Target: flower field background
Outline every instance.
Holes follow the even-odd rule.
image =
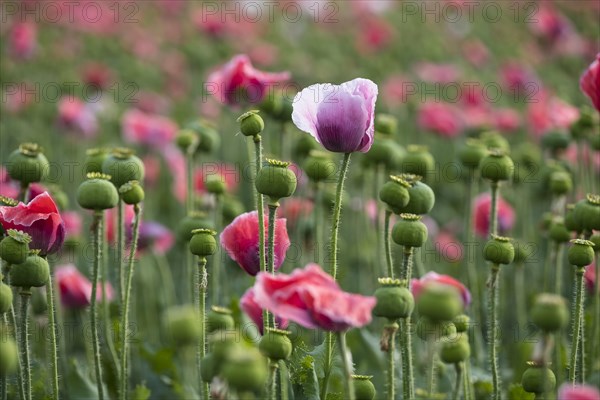
[[[600,297],[598,287],[598,252],[600,248],[600,3],[596,1],[250,1],[23,1],[0,2],[0,207],[2,278],[0,289],[0,400],[11,399],[527,399],[600,399]]]

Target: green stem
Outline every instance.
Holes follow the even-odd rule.
[[[277,376],[278,364],[276,360],[269,360],[270,371],[268,385],[268,394],[267,398],[270,400],[277,400]]]
[[[493,264],[491,269],[491,273],[489,283],[489,325],[488,335],[489,345],[489,359],[492,376],[493,389],[492,398],[494,400],[500,400],[500,385],[498,368],[497,355],[497,305],[496,307],[497,300],[499,265]]]
[[[555,293],[561,296],[562,288],[563,273],[564,249],[565,246],[561,243],[557,243],[556,269],[555,286]]]
[[[206,266],[208,260],[204,257],[198,257],[198,267],[197,272],[194,276],[196,281],[194,287],[198,288],[197,299],[198,314],[200,323],[200,338],[198,343],[196,360],[197,362],[197,372],[200,377],[201,371],[201,363],[206,354],[206,296],[208,284],[208,280]],[[202,398],[205,400],[209,400],[209,389],[208,384],[201,379],[198,379],[202,386]]]
[[[414,398],[414,377],[413,373],[411,321],[410,316],[400,321],[400,339],[402,344],[401,351],[401,358],[403,373],[403,392],[405,400]],[[410,290],[411,285],[413,249],[410,247],[404,247],[404,255],[402,268],[400,272],[400,280],[406,280],[407,286]]]
[[[31,400],[31,371],[30,360],[29,345],[28,322],[28,307],[31,294],[30,288],[22,288],[20,293],[21,297],[20,312],[20,333],[19,337],[20,341],[20,346],[22,365],[22,373],[24,384],[24,400]]]
[[[328,331],[325,338],[326,344],[326,349],[324,367],[324,377],[320,389],[321,389],[320,394],[320,399],[326,399],[328,388],[328,383],[330,376],[332,364],[332,354],[334,342],[334,337],[332,332]]]
[[[577,375],[577,365],[578,347],[580,343],[581,325],[583,310],[583,289],[584,273],[585,269],[581,267],[577,267],[575,281],[576,279],[576,289],[574,293],[575,297],[574,301],[575,307],[575,312],[572,333],[572,339],[571,358],[569,368],[569,381],[573,384],[575,384]]]
[[[351,379],[352,371],[350,363],[348,359],[348,355],[346,341],[345,332],[337,332],[337,340],[339,345],[339,349],[342,361],[343,369],[345,377],[344,381],[345,385],[346,399],[355,400],[355,396],[352,378]]]
[[[17,383],[20,395],[20,399],[25,400],[25,389],[23,375],[23,366],[21,356],[19,352],[17,359],[18,366],[17,371]],[[9,310],[6,314],[8,324],[7,325],[10,329],[12,326],[13,333],[15,340],[19,339],[17,335],[17,324],[14,305],[12,303]],[[11,265],[6,262],[3,271],[5,285],[6,284],[10,286],[10,275]]]
[[[460,393],[461,389],[461,385],[463,381],[462,377],[463,375],[463,368],[462,363],[457,363],[455,364],[456,374],[456,378],[454,390],[453,395],[453,400],[458,400],[459,398]]]
[[[578,366],[578,370],[577,374],[579,383],[584,383],[586,376],[585,367],[586,369],[586,353],[585,322],[585,314],[582,310],[580,328],[579,343],[578,358],[579,356]]]
[[[120,199],[118,203],[117,231],[117,261],[116,265],[118,269],[118,282],[119,288],[120,302],[122,305],[124,300],[124,296],[125,272],[123,266],[123,259],[125,244],[125,235],[124,231],[125,217],[125,206],[124,202]]]
[[[114,343],[113,327],[110,310],[110,305],[107,300],[107,293],[106,289],[108,280],[108,265],[109,261],[108,252],[108,241],[106,235],[106,215],[102,214],[103,221],[101,234],[102,240],[102,253],[108,256],[103,257],[101,268],[101,275],[100,279],[101,283],[102,301],[102,313],[105,338],[109,352],[110,357],[110,361],[118,377],[120,375],[118,357]],[[61,351],[65,350],[61,345]],[[63,370],[66,370],[63,363]]]
[[[428,374],[428,392],[430,397],[434,397],[436,390],[437,383],[436,381],[437,367],[435,345],[433,338],[428,338],[427,342],[428,354],[429,369]]]
[[[518,263],[515,267],[515,293],[516,305],[518,328],[519,330],[524,328],[526,325],[526,312],[525,310],[526,306],[524,297],[526,292],[525,293],[524,272],[524,267],[522,263]]]
[[[473,398],[472,394],[471,375],[471,371],[470,360],[466,360],[465,363],[465,370],[463,376],[463,381],[464,399],[466,400],[470,400]]]
[[[268,271],[271,275],[275,273],[274,245],[275,245],[275,232],[276,214],[278,206],[278,203],[269,203],[268,207],[269,211],[268,224],[268,243],[267,247],[268,251],[267,257],[268,265]],[[276,323],[274,317],[271,313],[269,326],[275,328]]]
[[[317,181],[314,186],[315,197],[314,206],[314,218],[315,240],[315,255],[314,259],[316,263],[320,265],[321,253],[324,249],[323,242],[322,217],[322,195],[321,184]]]
[[[52,387],[54,398],[56,400],[60,398],[59,388],[58,367],[58,354],[57,345],[56,326],[55,317],[54,286],[52,277],[52,273],[50,273],[48,281],[46,285],[46,290],[48,309],[47,308],[48,323],[50,334],[50,346],[51,358],[50,363],[51,369]]]
[[[99,270],[101,259],[101,253],[102,249],[101,242],[102,238],[101,238],[103,214],[102,211],[96,211],[94,215],[93,227],[94,229],[94,246],[95,254],[93,266],[92,288],[91,299],[91,318],[92,340],[94,359],[94,366],[98,396],[100,400],[104,399],[102,376],[100,347],[98,335],[98,329],[97,294],[97,288],[99,280]]]
[[[387,381],[388,386],[387,397],[388,400],[395,400],[395,390],[396,386],[395,377],[395,337],[398,326],[395,322],[385,327],[387,330],[389,326],[389,339],[387,351],[388,363],[387,374],[388,372]]]
[[[27,184],[21,183],[20,188],[19,196],[19,200],[24,203],[27,203],[28,200],[29,184]]]
[[[265,245],[264,214],[264,202],[263,195],[259,193],[256,188],[254,188],[256,200],[256,205],[258,217],[259,233],[259,260],[261,272],[266,272]],[[253,139],[255,147],[255,156],[256,170],[255,177],[258,175],[262,167],[262,141],[260,135],[255,135]],[[269,327],[269,314],[267,310],[263,308],[263,332],[266,332],[266,328]]]
[[[193,151],[186,151],[186,205],[186,213],[189,215],[194,209],[194,195],[193,174],[194,158]],[[195,145],[194,148],[195,151]]]
[[[498,198],[499,182],[490,182],[491,196],[491,202],[490,225],[490,234],[496,235],[498,233],[497,230],[498,220],[497,222],[498,208],[497,206],[498,202]]]
[[[592,338],[595,337],[597,338],[599,334],[600,324],[600,291],[598,286],[599,278],[600,254],[596,253],[595,263],[594,267],[595,271],[594,292],[594,313],[592,333]],[[600,359],[600,344],[598,340],[592,342],[593,351],[592,352],[592,359],[595,362]]]
[[[337,270],[338,236],[343,193],[344,184],[346,177],[350,159],[351,153],[345,153],[338,179],[336,193],[335,204],[333,212],[330,246],[330,260],[331,266],[330,271],[333,278],[337,280]]]
[[[221,295],[220,291],[222,285],[220,281],[220,272],[221,266],[216,263],[212,267],[211,286],[211,301],[212,305],[217,305],[220,303]],[[215,195],[215,227],[217,231],[222,231],[222,199],[220,195]],[[217,246],[217,251],[214,258],[216,260],[220,260],[220,246]]]
[[[413,248],[405,246],[404,249],[404,255],[402,269],[400,272],[400,276],[401,280],[406,280],[410,289],[410,283],[412,276],[412,264],[413,252]]]
[[[129,321],[129,309],[130,303],[132,282],[135,264],[135,257],[137,249],[141,216],[141,209],[139,205],[135,203],[134,207],[135,217],[133,228],[133,235],[130,247],[130,251],[126,279],[125,294],[121,324],[121,344],[120,393],[120,399],[125,400],[128,396],[129,362],[128,364],[129,352],[129,339],[127,336]]]
[[[390,244],[390,221],[392,213],[391,211],[386,209],[385,213],[384,232],[384,242],[386,258],[387,266],[387,274],[389,278],[394,278],[393,264],[392,255]]]

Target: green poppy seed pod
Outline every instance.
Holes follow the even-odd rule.
[[[559,243],[565,243],[571,240],[571,233],[566,227],[563,219],[557,219],[551,224],[549,232],[549,236],[552,241]]]
[[[287,167],[291,164],[289,163],[276,160],[268,159],[259,172],[256,178],[255,185],[258,192],[262,194],[270,197],[271,203],[277,203],[279,199],[288,197],[292,195],[296,189],[297,183],[297,179],[295,173]]]
[[[540,227],[542,231],[548,231],[554,222],[554,217],[553,213],[549,212],[547,212],[542,215],[540,223]]]
[[[48,262],[43,258],[32,252],[23,263],[13,266],[10,271],[10,285],[23,288],[40,287],[44,286],[48,282],[50,270]]]
[[[394,225],[392,232],[392,238],[396,244],[408,247],[422,247],[427,240],[428,232],[426,225],[421,221],[419,216],[412,214],[404,214],[400,214],[401,219]]]
[[[463,332],[467,332],[470,323],[470,319],[467,315],[463,314],[460,314],[454,318],[453,322],[456,328],[457,332],[461,333]]]
[[[402,212],[420,215],[426,214],[431,211],[435,203],[435,195],[432,189],[426,184],[417,180],[407,181],[412,185],[408,188],[409,196],[409,203],[403,208]],[[400,176],[406,176],[405,174]]]
[[[258,110],[251,110],[241,115],[237,120],[240,125],[240,129],[241,133],[245,136],[254,136],[259,135],[263,131],[265,126],[264,121],[260,115]]]
[[[377,302],[372,312],[374,316],[383,317],[393,321],[401,318],[407,318],[412,312],[414,308],[414,299],[412,294],[406,286],[406,283],[396,279],[386,278],[380,278],[378,283],[382,286],[377,288],[374,294]]]
[[[118,191],[124,203],[131,205],[139,204],[143,201],[145,197],[145,193],[142,187],[138,181],[130,181],[120,187]]]
[[[303,134],[298,136],[298,138],[294,144],[293,152],[297,160],[298,159],[304,159],[309,155],[312,150],[319,150],[320,146],[318,142],[310,135]]]
[[[494,149],[501,149],[504,153],[509,154],[510,152],[510,145],[507,139],[499,133],[495,131],[487,131],[480,134],[480,139],[489,150]]]
[[[519,170],[532,171],[537,171],[541,162],[542,156],[539,146],[530,142],[521,142],[517,148],[514,153],[513,159],[519,166]]]
[[[194,152],[199,142],[199,137],[197,133],[190,129],[184,129],[179,131],[175,139],[176,144],[179,149],[186,155],[189,151]]]
[[[590,241],[581,239],[574,239],[570,241],[572,244],[568,250],[568,257],[569,263],[578,267],[584,267],[592,263],[594,259],[594,243]]]
[[[495,182],[509,180],[514,176],[514,163],[510,157],[500,150],[496,149],[492,149],[489,154],[482,159],[479,166],[482,178]]]
[[[600,251],[600,233],[595,233],[588,239],[594,244],[593,248],[595,253],[599,253]]]
[[[216,195],[221,195],[225,193],[226,189],[226,184],[223,177],[219,175],[212,175],[206,178],[205,187],[207,192]]]
[[[435,159],[425,146],[413,145],[409,145],[407,148],[407,152],[404,157],[401,164],[402,172],[421,176],[426,179],[428,173],[432,172],[435,168]]]
[[[384,135],[376,133],[374,139],[371,149],[364,155],[365,159],[366,165],[373,166],[384,165],[388,170],[392,170],[400,165],[404,156],[404,149],[400,146],[392,139]]]
[[[358,375],[352,375],[351,378],[353,382],[354,392],[356,400],[371,400],[375,399],[377,393],[374,385],[371,381],[372,376]]]
[[[480,162],[488,153],[486,146],[480,141],[476,139],[467,139],[465,145],[461,147],[458,153],[458,158],[462,165],[470,169],[475,169],[479,167]]]
[[[196,345],[201,335],[201,328],[195,308],[190,305],[174,306],[167,310],[166,315],[166,323],[168,332],[170,332],[172,343],[179,347],[192,346]]]
[[[207,316],[207,329],[208,333],[211,333],[219,331],[230,331],[234,329],[235,325],[231,310],[223,307],[212,306],[210,311]]]
[[[595,118],[596,112],[589,107],[585,106],[580,108],[580,115],[577,121],[570,125],[570,130],[571,136],[576,140],[580,140],[586,138],[593,128],[596,123]]]
[[[376,132],[387,135],[391,136],[396,134],[398,126],[398,122],[397,118],[389,114],[380,113],[375,116],[374,126]]]
[[[423,315],[417,322],[416,327],[416,333],[419,338],[424,341],[431,339],[435,340],[440,339],[443,337],[456,337],[457,332],[456,328],[452,322],[446,321],[439,321],[433,320]]]
[[[26,233],[12,229],[8,229],[6,237],[0,241],[0,257],[9,264],[21,264],[26,260],[29,254],[29,244],[31,241],[31,237]]]
[[[581,228],[586,231],[600,230],[600,195],[592,194],[588,194],[586,198],[576,203],[574,211],[575,213],[575,218],[580,222]]]
[[[209,383],[213,381],[214,377],[218,375],[218,365],[213,354],[211,353],[202,358],[200,364],[201,372],[201,378],[203,382]]]
[[[181,220],[177,228],[177,234],[179,241],[184,242],[189,242],[193,236],[192,231],[199,229],[205,229],[214,230],[214,223],[209,219],[205,213],[197,211],[193,211]]]
[[[547,132],[542,138],[541,141],[542,147],[548,149],[553,153],[563,150],[567,149],[570,143],[570,138],[567,134],[557,131]]]
[[[572,232],[582,232],[583,228],[575,212],[575,204],[567,204],[566,209],[564,221],[567,229]]]
[[[119,195],[114,185],[110,183],[111,177],[107,175],[99,173],[89,173],[86,180],[79,185],[76,195],[77,201],[82,208],[90,210],[105,210],[115,207],[118,203],[119,199]]]
[[[217,233],[216,231],[209,229],[199,228],[201,229],[195,229],[191,232],[192,236],[189,243],[190,252],[195,255],[201,257],[206,257],[215,254],[217,247],[217,243],[215,237]]]
[[[292,343],[288,336],[291,333],[288,331],[270,328],[267,328],[265,333],[261,339],[259,345],[259,349],[262,355],[272,360],[285,360],[289,358],[293,349]]]
[[[268,377],[267,365],[265,360],[256,349],[250,348],[235,352],[224,364],[222,370],[222,376],[227,382],[229,386],[237,391],[248,391],[259,392],[263,389]]]
[[[488,240],[485,245],[483,252],[485,260],[495,264],[509,264],[513,262],[515,255],[515,250],[510,238],[494,235],[492,235],[492,239]]]
[[[0,342],[0,377],[4,378],[16,372],[18,361],[17,351],[17,347],[15,342],[11,336],[1,331],[0,335],[2,336]]]
[[[525,391],[531,393],[541,394],[545,392],[551,393],[554,389],[556,385],[556,378],[554,373],[550,368],[541,366],[534,363],[529,363],[530,367],[523,373],[521,383]]]
[[[196,153],[206,153],[206,154],[214,152],[220,145],[220,136],[214,126],[209,122],[203,119],[198,119],[186,125],[186,129],[190,129],[198,135],[198,142],[196,148]]]
[[[431,284],[426,286],[416,299],[416,306],[419,314],[428,318],[434,321],[451,321],[462,312],[463,306],[460,294],[454,288],[447,286]]]
[[[334,177],[337,170],[337,167],[330,154],[322,151],[315,150],[311,150],[303,165],[303,168],[310,180],[314,182],[320,182]]]
[[[85,173],[88,174],[94,172],[98,173],[102,173],[102,167],[105,160],[108,156],[108,149],[104,148],[93,148],[86,151],[86,158],[84,163]]]
[[[7,285],[0,281],[0,314],[4,314],[10,310],[13,300],[13,296],[12,289]]]
[[[550,333],[556,332],[567,326],[569,321],[569,314],[566,303],[563,297],[555,294],[549,294],[545,293],[537,296],[531,312],[531,319],[533,323],[545,332]]]
[[[563,195],[569,193],[572,189],[572,181],[571,176],[568,172],[562,171],[556,171],[551,174],[550,179],[550,189],[553,194],[558,195]]]
[[[440,350],[440,357],[441,361],[447,364],[456,364],[464,361],[468,359],[471,353],[468,336],[463,333],[455,337],[446,337],[442,338],[442,342]]]
[[[384,202],[392,212],[399,214],[407,205],[410,199],[409,192],[410,184],[399,176],[390,176],[390,180],[385,183],[380,190],[379,195],[380,200]]]
[[[48,175],[50,166],[48,160],[42,153],[42,149],[38,144],[32,143],[22,143],[18,149],[11,153],[8,157],[6,165],[9,176],[14,180],[18,181],[23,185],[42,181]]]
[[[116,188],[119,188],[126,183],[134,180],[143,181],[144,175],[144,166],[142,161],[135,155],[131,149],[123,148],[114,148],[104,161],[102,167],[102,172],[111,177],[110,180]]]

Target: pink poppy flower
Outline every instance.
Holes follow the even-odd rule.
[[[232,259],[237,262],[239,266],[252,276],[255,276],[260,271],[259,242],[258,213],[255,211],[242,214],[235,218],[222,232],[220,236],[220,241],[221,245]],[[278,270],[284,262],[286,253],[290,245],[285,218],[277,218],[275,224],[275,232],[274,261],[275,269]],[[268,216],[265,215],[264,223],[265,229],[265,238],[268,234]]]
[[[464,124],[458,109],[452,105],[444,103],[427,102],[419,107],[417,122],[418,125],[421,129],[433,132],[447,138],[452,138],[458,136],[462,132]]]
[[[494,127],[499,130],[505,132],[513,131],[519,128],[521,124],[521,117],[517,111],[513,109],[509,108],[501,108],[494,111],[492,115],[493,123]]]
[[[454,263],[461,261],[464,253],[464,249],[462,243],[452,234],[446,231],[440,231],[436,236],[434,240],[436,249],[445,260],[449,262]]]
[[[98,123],[96,115],[92,107],[88,106],[88,104],[77,98],[68,96],[61,99],[58,105],[58,122],[61,127],[80,133],[85,137],[90,137],[94,136],[98,129]]]
[[[580,87],[583,92],[589,97],[593,104],[596,109],[600,112],[600,53],[598,53],[595,60],[588,68],[581,77],[580,82]]]
[[[460,115],[465,127],[470,128],[484,128],[489,127],[492,123],[492,117],[491,112],[488,108],[479,106],[471,106],[463,108],[460,112]]]
[[[165,254],[174,245],[174,235],[170,230],[158,222],[142,220],[140,224],[139,234],[138,249],[140,251],[144,251],[149,249],[159,254]],[[131,228],[127,233],[130,241],[131,232]]]
[[[195,190],[200,193],[206,193],[205,185],[207,180],[216,179],[220,179],[224,184],[225,182],[226,191],[230,193],[236,190],[240,182],[240,174],[236,165],[222,162],[217,163],[213,162],[200,164],[200,167],[195,170],[194,175]]]
[[[124,114],[122,120],[122,125],[123,137],[128,143],[141,144],[157,148],[161,148],[172,142],[177,133],[178,127],[173,121],[165,117],[158,115],[146,113],[135,109],[131,109]]]
[[[355,13],[359,17],[364,16],[364,13],[370,13],[379,15],[384,13],[392,8],[395,4],[395,0],[380,0],[376,1],[368,0],[355,0],[349,3]]]
[[[22,230],[31,236],[32,240],[30,244],[30,249],[39,249],[42,256],[56,253],[62,246],[65,235],[65,227],[56,205],[50,195],[46,191],[44,193],[34,198],[27,204],[20,202],[17,206],[13,207],[4,206],[0,207],[0,223],[5,230],[12,229]]]
[[[261,273],[257,276],[254,288],[255,299],[257,303],[277,316],[288,319],[306,328],[319,328],[329,331],[343,331],[354,327],[359,328],[369,324],[372,318],[371,312],[376,303],[375,297],[365,296],[344,292],[330,275],[326,274],[317,264],[309,264],[303,269],[296,269],[290,275],[282,274],[273,275],[266,273]]]
[[[416,300],[425,287],[429,285],[438,285],[450,287],[456,289],[462,300],[465,307],[469,305],[471,301],[471,296],[469,290],[460,282],[451,276],[439,274],[435,272],[431,271],[419,279],[413,279],[411,283],[411,290]]]
[[[10,32],[9,43],[10,51],[16,58],[25,59],[30,58],[34,53],[37,46],[37,28],[35,24],[28,22],[19,22],[14,24]]]
[[[470,41],[465,42],[462,48],[462,52],[465,57],[470,63],[476,67],[481,67],[487,63],[490,57],[489,51],[483,42],[475,39]]]
[[[569,383],[565,383],[560,387],[558,392],[557,399],[562,400],[600,400],[600,391],[595,387],[588,385],[576,385],[574,386]]]
[[[226,64],[210,74],[205,85],[207,92],[216,96],[217,99],[224,104],[235,105],[242,103],[249,103],[253,104],[260,103],[264,98],[269,87],[286,81],[290,79],[290,72],[269,73],[258,70],[253,67],[249,58],[247,55],[237,55]]]
[[[394,32],[393,28],[385,19],[374,17],[360,19],[357,41],[356,39],[356,44],[359,51],[365,54],[372,53],[383,49],[389,45],[392,41]]]
[[[39,183],[33,183],[29,185],[28,198],[29,199],[31,200],[45,192],[49,192],[47,188],[43,185]]]
[[[577,108],[570,105],[558,98],[550,95],[546,90],[541,90],[535,97],[534,101],[530,102],[527,111],[527,122],[531,131],[537,140],[545,133],[551,130],[559,130],[568,129],[579,117],[579,112]]]
[[[490,222],[491,196],[489,193],[482,193],[474,200],[473,211],[473,217],[475,233],[483,238],[487,237],[489,233]],[[514,224],[515,217],[515,213],[511,205],[499,197],[498,200],[498,230],[501,234],[511,230]]]
[[[74,211],[66,211],[61,214],[65,227],[65,234],[67,238],[76,238],[80,236],[82,231],[82,220],[80,214]]]
[[[340,85],[324,84],[317,84],[306,88],[296,95],[293,102],[292,120],[299,129],[310,134],[328,150],[333,152],[348,153],[359,151],[365,153],[369,151],[373,142],[374,130],[374,114],[378,91],[377,85],[368,79],[358,78]]]
[[[117,238],[117,230],[116,226],[118,210],[115,208],[106,211],[105,224],[106,236],[109,242],[116,242]],[[124,219],[125,227],[131,227],[132,225],[135,214],[132,205],[125,205]]]
[[[171,145],[166,147],[163,151],[163,155],[171,173],[172,179],[172,191],[175,195],[176,199],[182,202],[185,200],[187,191],[186,172],[186,163],[184,155],[182,154],[180,150]]]
[[[543,38],[552,43],[568,35],[572,29],[570,21],[553,7],[543,3],[544,5],[537,10],[536,17],[531,20],[530,27],[533,33]]]
[[[146,185],[151,187],[156,185],[160,176],[161,170],[161,162],[158,156],[152,154],[148,154],[141,159],[144,165],[145,174],[144,175],[144,181]]]
[[[414,68],[417,75],[422,81],[433,83],[438,83],[445,84],[455,82],[460,78],[460,73],[457,67],[452,64],[439,64],[422,62],[424,63],[418,63]]]
[[[16,182],[11,180],[6,169],[3,165],[0,165],[0,195],[6,197],[15,199],[19,197],[19,186]]]
[[[92,292],[92,284],[84,275],[80,273],[76,266],[72,264],[57,266],[54,273],[58,288],[61,302],[66,308],[83,308],[90,305]],[[111,301],[114,297],[113,287],[109,283],[105,283],[105,290],[108,301]],[[101,285],[99,282],[95,299],[102,301],[103,295]]]
[[[525,66],[515,62],[510,62],[502,65],[500,72],[500,78],[504,84],[505,87],[513,92],[518,90],[519,94],[525,95],[531,92],[534,84],[539,86],[539,81],[535,75]]]
[[[256,303],[254,291],[254,287],[250,287],[244,294],[240,299],[240,307],[245,314],[255,323],[259,330],[262,336],[263,332],[263,309]],[[276,316],[276,324],[279,329],[286,329],[290,322],[286,319]]]
[[[289,225],[291,229],[294,229],[299,221],[306,220],[310,220],[312,212],[313,212],[314,204],[312,201],[306,199],[300,198],[292,197],[283,202],[281,206],[281,214],[286,218]]]
[[[394,75],[389,77],[383,85],[382,92],[382,97],[388,108],[392,109],[400,106],[407,102],[409,95],[416,93],[416,85],[406,77],[401,75]],[[408,88],[414,89],[415,92],[409,92]]]
[[[3,94],[2,92],[3,106],[9,113],[17,113],[25,109],[37,99],[39,99],[39,95],[35,86],[25,82],[19,82],[12,84],[5,84]]]
[[[586,286],[589,292],[593,293],[596,282],[595,267],[596,266],[592,263],[593,264],[588,265],[585,270],[584,275]]]
[[[103,89],[108,87],[111,83],[112,79],[112,74],[110,70],[106,65],[99,63],[90,63],[85,65],[82,72],[82,79],[86,84],[94,86],[99,89]]]

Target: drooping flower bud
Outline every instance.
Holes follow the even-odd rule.
[[[48,281],[50,271],[48,262],[43,258],[33,252],[31,253],[23,263],[13,266],[10,271],[10,282],[12,286],[24,288],[39,287],[45,286]]]
[[[105,174],[110,176],[110,180],[116,188],[119,188],[126,183],[134,180],[143,181],[144,175],[144,165],[141,159],[134,155],[133,151],[131,149],[123,148],[114,148],[111,153],[104,161],[102,165],[102,172]]]
[[[412,312],[414,308],[414,299],[412,294],[406,286],[406,283],[399,280],[395,280],[390,278],[380,278],[379,282],[381,286],[377,288],[374,294],[377,302],[373,310],[373,315],[386,318],[390,320],[396,320],[402,318],[407,318]]]
[[[509,264],[513,262],[515,255],[515,250],[510,238],[494,235],[492,235],[492,239],[488,240],[485,245],[483,251],[485,260],[495,264]]]
[[[479,166],[482,178],[495,182],[509,180],[513,177],[514,171],[514,164],[511,158],[502,151],[498,149],[492,149],[489,154],[482,159]]]
[[[251,110],[241,115],[237,120],[240,125],[240,132],[245,136],[254,136],[259,135],[263,131],[265,126],[264,121],[260,115],[258,110]]]
[[[396,244],[408,247],[421,247],[426,243],[428,232],[426,225],[421,221],[419,216],[412,214],[400,214],[401,219],[394,225],[392,232],[392,238]]]
[[[265,333],[262,337],[259,344],[259,349],[262,355],[272,360],[285,360],[289,358],[292,352],[292,343],[288,336],[291,333],[288,331],[270,328],[267,328]]]
[[[38,144],[32,143],[23,143],[13,152],[8,156],[7,163],[7,171],[10,177],[24,185],[42,181],[48,175],[50,166],[48,160],[42,153],[42,149]]]
[[[545,332],[553,333],[562,329],[569,323],[569,314],[566,303],[563,297],[555,294],[549,294],[545,293],[537,296],[531,312],[531,316],[532,322]]]
[[[201,257],[205,257],[213,255],[217,249],[217,242],[215,238],[217,232],[213,230],[209,229],[199,228],[201,229],[195,229],[191,231],[192,236],[189,244],[190,252],[195,255]]]
[[[270,197],[271,203],[277,203],[279,199],[291,196],[296,189],[297,183],[297,179],[295,173],[288,168],[291,163],[268,159],[257,175],[255,184],[258,192],[262,194]]]
[[[594,243],[590,241],[581,239],[571,239],[572,246],[568,250],[568,257],[569,263],[578,267],[584,267],[592,263],[594,256]]]
[[[112,208],[116,206],[119,200],[119,196],[114,184],[110,183],[111,176],[99,173],[91,173],[87,175],[87,180],[80,184],[77,191],[77,203],[83,208],[91,210],[104,210]]]
[[[0,257],[9,264],[21,264],[27,259],[29,252],[29,243],[31,243],[31,237],[26,233],[12,229],[8,229],[6,237],[0,241]]]

